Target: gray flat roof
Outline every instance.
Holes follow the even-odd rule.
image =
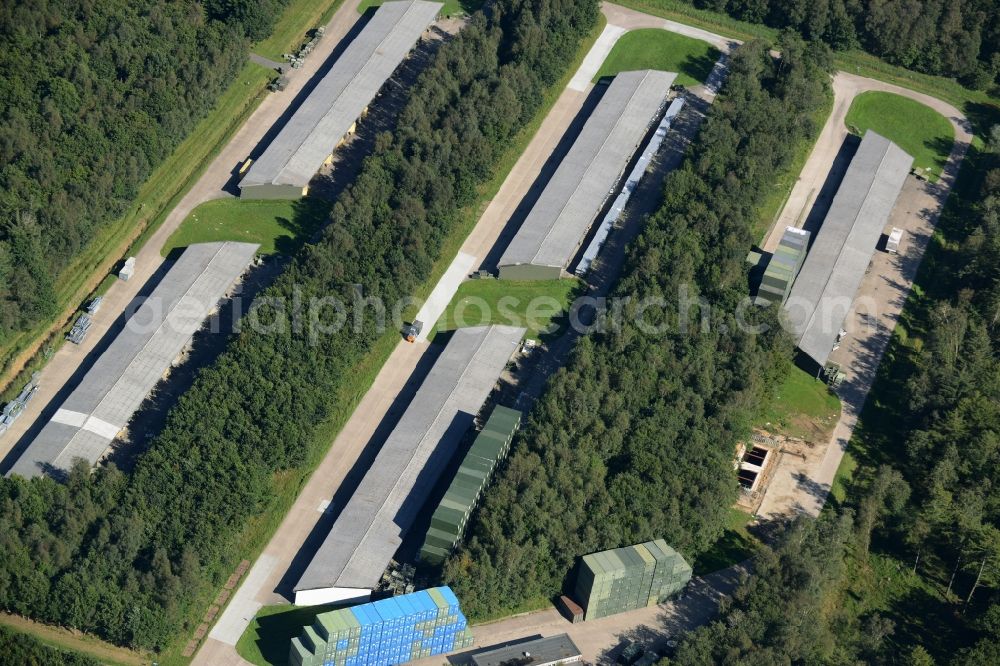
[[[42,474],[47,466],[67,470],[75,458],[83,458],[93,464],[97,462],[203,323],[205,319],[251,262],[259,246],[251,243],[216,242],[190,245],[128,321],[123,329],[98,359],[8,472],[28,478]]]
[[[503,666],[507,664],[516,663],[525,666],[540,666],[577,661],[582,657],[579,649],[566,633],[558,635],[514,643],[506,646],[472,655],[471,659],[473,666]],[[531,655],[526,658],[525,653]]]
[[[258,159],[254,161],[239,187],[270,184],[306,186],[324,163],[428,27],[436,18],[444,4],[422,0],[384,2],[362,31],[351,43]]]
[[[526,328],[494,326],[460,329],[455,332],[382,448],[359,486],[346,505],[295,587],[295,591],[335,588],[361,590],[374,589],[438,477],[496,384],[505,366],[517,349]]]
[[[886,223],[904,183],[913,161],[912,157],[886,138],[870,130],[865,135],[847,170],[784,306],[799,349],[821,365],[826,363],[863,279]]]
[[[664,104],[676,74],[652,70],[619,73],[612,82],[501,258],[498,266],[529,264],[566,268],[603,207]]]

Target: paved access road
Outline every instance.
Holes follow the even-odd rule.
[[[41,371],[39,389],[29,406],[15,423],[0,439],[0,459],[7,455],[34,423],[101,340],[115,321],[129,308],[147,281],[159,271],[164,263],[160,251],[166,241],[194,208],[205,201],[233,195],[225,190],[239,164],[243,162],[287,109],[288,105],[322,66],[341,40],[357,22],[360,0],[346,0],[333,17],[312,54],[306,59],[302,68],[289,70],[287,90],[267,96],[256,110],[211,163],[195,184],[168,215],[163,223],[136,255],[136,274],[127,282],[118,281],[107,291],[98,314],[94,316],[89,334],[81,345],[64,344]]]
[[[909,176],[888,224],[906,230],[899,255],[877,251],[845,326],[849,336],[829,360],[840,364],[848,377],[837,391],[842,403],[842,413],[826,446],[801,460],[784,456],[772,479],[758,512],[763,517],[775,518],[801,512],[817,516],[824,504],[876,375],[878,367],[906,301],[927,245],[972,139],[970,124],[960,111],[941,100],[887,83],[839,71],[833,78],[834,108],[775,226],[764,245],[765,250],[773,252],[786,226],[800,226],[805,221],[848,135],[845,118],[853,100],[861,92],[875,90],[903,95],[922,103],[947,117],[955,129],[955,143],[940,180],[935,185]]]
[[[365,454],[384,440],[433,362],[436,349],[426,343],[411,344],[400,342],[320,464],[308,481],[291,509],[223,613],[196,656],[194,664],[246,664],[235,651],[234,645],[262,605],[288,602],[290,586],[315,551],[331,522],[319,508],[327,504],[349,476],[354,483],[359,472],[355,467]],[[583,91],[565,89],[460,250],[458,261],[467,262],[467,256],[474,257],[474,265],[483,265],[519,204],[538,177],[553,150],[582,107],[590,87]],[[446,275],[445,291],[457,289],[458,284]]]
[[[335,496],[351,489],[365,463],[388,433],[433,362],[436,351],[432,345],[400,342],[318,467],[204,643],[194,662],[201,664],[246,664],[235,651],[235,644],[261,606],[287,602],[290,589],[332,522],[321,509],[335,497],[335,506],[347,498]],[[544,186],[539,177],[553,167],[549,160],[586,103],[593,86],[591,82],[610,48],[607,39],[599,41],[593,49],[604,53],[599,57],[588,57],[555,104],[461,248],[455,261],[465,265],[472,256],[474,265],[490,268],[491,257],[504,247],[517,228],[509,223],[533,188]],[[604,10],[612,27],[619,16],[625,16],[630,29],[644,25],[663,28],[664,21],[605,4]],[[435,290],[436,296],[456,290],[459,285],[448,272]]]
[[[683,599],[676,599],[660,605],[627,612],[583,623],[570,624],[555,608],[514,616],[497,622],[474,626],[475,647],[447,656],[447,663],[462,664],[468,655],[495,646],[529,637],[554,635],[567,633],[579,648],[585,660],[595,663],[611,663],[621,640],[627,638],[653,649],[671,637],[677,637],[710,621],[716,614],[719,601],[735,589],[743,575],[748,572],[749,563],[744,563],[692,580]],[[439,666],[446,660],[441,655],[411,662],[415,666]]]

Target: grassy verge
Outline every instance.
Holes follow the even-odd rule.
[[[777,39],[778,31],[766,26],[738,20],[723,14],[696,8],[689,4],[672,0],[617,0],[616,4],[656,16],[670,19],[719,34],[725,37],[742,41],[758,38],[772,42]]]
[[[751,230],[752,238],[759,238],[762,246],[782,211],[818,139],[826,120],[833,111],[833,94],[831,89],[827,95],[824,105],[815,111],[811,119],[815,128],[815,137],[810,140],[802,140],[797,146],[791,163],[774,182],[773,186],[758,211],[757,221]]]
[[[63,650],[67,650],[86,654],[110,666],[130,666],[150,663],[149,655],[118,647],[85,634],[43,624],[15,615],[0,612],[0,624],[15,631],[29,634],[43,644]],[[0,654],[0,662],[4,661]]]
[[[861,134],[870,129],[893,141],[914,158],[913,166],[927,173],[930,180],[936,181],[946,164],[954,142],[954,128],[944,116],[917,101],[898,95],[877,91],[868,91],[860,94],[854,99],[845,119],[848,128]]]
[[[371,351],[362,358],[350,374],[350,380],[337,395],[331,397],[332,410],[326,421],[319,425],[311,442],[304,442],[308,458],[300,468],[279,474],[275,479],[274,498],[260,513],[249,520],[241,538],[233,547],[234,558],[233,569],[237,557],[246,557],[252,561],[258,557],[281,523],[314,470],[328,453],[333,441],[349,418],[400,340],[399,332],[389,331],[376,341]],[[464,222],[447,237],[439,259],[435,263],[430,276],[415,296],[425,299],[448,267],[520,156],[524,151],[604,27],[605,21],[602,17],[593,32],[585,39],[563,78],[545,94],[542,105],[532,121],[523,128],[500,161],[492,179],[479,188],[479,204],[465,210]],[[185,664],[190,661],[179,656],[189,638],[186,634],[177,636],[160,661],[162,666]],[[207,607],[218,590],[205,590],[202,606]],[[403,314],[412,316],[416,312],[414,307],[411,312]]]
[[[606,58],[594,80],[626,71],[653,69],[678,72],[675,83],[687,86],[693,86],[706,80],[720,54],[718,50],[703,41],[657,28],[634,30],[623,35]]]
[[[758,420],[766,429],[790,436],[820,442],[828,438],[840,414],[840,401],[828,388],[824,382],[808,374],[793,365],[790,372],[778,390],[775,399]]]
[[[707,551],[701,554],[693,564],[694,574],[700,576],[729,567],[750,558],[754,553],[759,542],[756,537],[749,533],[747,527],[752,519],[748,514],[736,508],[729,508],[726,527],[723,534],[715,544]]]
[[[327,24],[344,0],[291,0],[275,24],[270,36],[255,45],[252,50],[258,54],[276,61],[280,62],[284,53],[294,51],[305,41],[307,31]]]
[[[542,281],[518,281],[482,279],[467,281],[461,284],[455,296],[435,326],[435,332],[495,323],[526,327],[528,338],[547,338],[558,336],[565,326],[568,310],[580,286],[579,280],[573,279]]]
[[[167,240],[160,252],[164,257],[175,249],[197,243],[227,240],[260,243],[260,254],[293,254],[327,220],[331,206],[322,200],[311,198],[296,200],[263,201],[229,198],[206,202],[195,208]]]
[[[470,14],[476,11],[484,4],[485,0],[440,0],[444,5],[440,13],[443,16],[452,16]],[[385,0],[362,0],[358,7],[358,12],[364,14],[369,8],[378,6],[382,4]]]

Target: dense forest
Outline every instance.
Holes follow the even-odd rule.
[[[0,625],[0,654],[2,663],[20,666],[49,666],[56,664],[63,666],[100,666],[100,662],[86,655],[66,651],[47,646],[36,639],[26,634],[14,632]]]
[[[315,327],[286,326],[274,332],[246,326],[214,364],[204,370],[169,414],[166,424],[128,475],[109,467],[91,475],[83,467],[73,470],[65,484],[48,479],[0,479],[0,608],[93,633],[119,644],[158,649],[202,609],[190,607],[223,582],[243,555],[234,546],[249,522],[266,510],[274,495],[275,473],[302,464],[317,445],[313,434],[380,334],[372,307],[346,312],[363,318],[363,327],[345,326],[334,334],[315,336]],[[572,0],[498,0],[442,46],[411,89],[395,133],[382,135],[356,178],[337,203],[324,239],[305,248],[261,298],[260,303],[292,302],[296,289],[300,298],[347,291],[360,282],[365,293],[389,303],[414,292],[427,277],[446,237],[461,223],[516,133],[539,111],[544,94],[564,73],[582,40],[597,24],[597,3]],[[270,322],[274,308],[264,305],[255,314]]]
[[[98,3],[78,0],[12,1],[0,5],[0,340],[55,314],[54,280],[101,226],[121,216],[133,201],[142,183],[210,108],[246,61],[249,41],[266,35],[285,0],[211,0],[201,3],[191,0],[104,0]]]
[[[684,665],[786,663],[842,664],[847,663],[976,666],[1000,662],[1000,332],[1000,126],[996,126],[983,149],[973,148],[955,196],[950,200],[940,225],[940,240],[928,252],[919,281],[928,291],[908,302],[905,330],[895,336],[850,451],[860,463],[843,508],[826,512],[818,522],[802,519],[756,557],[755,572],[724,607],[720,620],[691,634],[682,644],[674,662]]]
[[[624,317],[606,332],[582,338],[567,365],[551,379],[497,481],[488,490],[467,544],[445,564],[445,581],[455,586],[467,613],[478,618],[557,594],[579,554],[662,537],[692,560],[721,536],[725,514],[738,492],[731,465],[737,440],[748,435],[755,407],[769,398],[771,388],[788,368],[792,345],[783,334],[752,335],[737,324],[736,311],[748,288],[744,260],[759,205],[777,173],[788,166],[796,143],[819,132],[810,119],[827,94],[829,51],[823,44],[808,45],[789,32],[780,45],[785,58],[775,62],[762,42],[746,43],[732,58],[730,75],[684,164],[666,178],[664,202],[629,249],[626,266],[613,296],[632,299]],[[657,297],[670,305],[645,311],[644,323],[663,328],[656,334],[643,329],[634,306]],[[753,310],[744,314],[754,323],[774,325],[774,310]],[[681,300],[704,304],[682,313]]]
[[[977,89],[985,89],[997,83],[1000,76],[1000,5],[991,0],[680,0],[697,7],[726,13],[741,20],[797,30],[807,39],[824,41],[838,50],[860,47],[893,64],[927,73],[954,77]]]

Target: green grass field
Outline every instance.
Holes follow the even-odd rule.
[[[914,157],[914,167],[922,169],[930,167],[933,181],[937,179],[946,163],[954,141],[954,130],[951,124],[945,117],[926,106],[906,97],[877,91],[870,91],[859,94],[852,103],[845,120],[848,128],[862,134],[869,128],[891,140]]]
[[[252,51],[258,54],[280,62],[284,53],[295,51],[308,39],[306,33],[310,30],[324,25],[329,22],[344,0],[291,0],[276,22],[271,35],[254,46]]]
[[[678,73],[675,83],[690,86],[703,82],[707,78],[720,54],[718,50],[705,42],[663,30],[654,28],[634,30],[622,36],[605,60],[594,80],[620,72],[644,69],[656,69]]]
[[[824,382],[793,366],[785,380],[779,388],[774,402],[761,416],[757,421],[761,426],[769,430],[813,441],[822,441],[828,436],[840,415],[840,400],[830,392]]]
[[[234,198],[227,198],[204,203],[195,208],[170,237],[161,250],[161,255],[166,256],[173,250],[197,243],[228,240],[260,243],[260,254],[292,254],[320,228],[328,218],[330,206],[327,202],[312,198],[298,200],[244,201]]]
[[[436,332],[494,323],[527,327],[527,337],[547,339],[559,335],[565,324],[566,313],[581,284],[575,279],[568,279],[545,281],[518,281],[483,279],[467,281],[461,284],[455,296],[436,325]]]
[[[450,16],[466,14],[470,14],[476,11],[483,5],[485,0],[438,0],[443,2],[444,6],[440,12],[442,16]],[[378,6],[382,4],[384,0],[362,0],[358,8],[359,13],[365,13],[369,8]]]
[[[237,643],[236,649],[240,656],[258,666],[280,666],[288,663],[289,645],[292,638],[300,635],[304,627],[310,625],[318,614],[339,607],[335,605],[300,607],[287,604],[262,607]]]

